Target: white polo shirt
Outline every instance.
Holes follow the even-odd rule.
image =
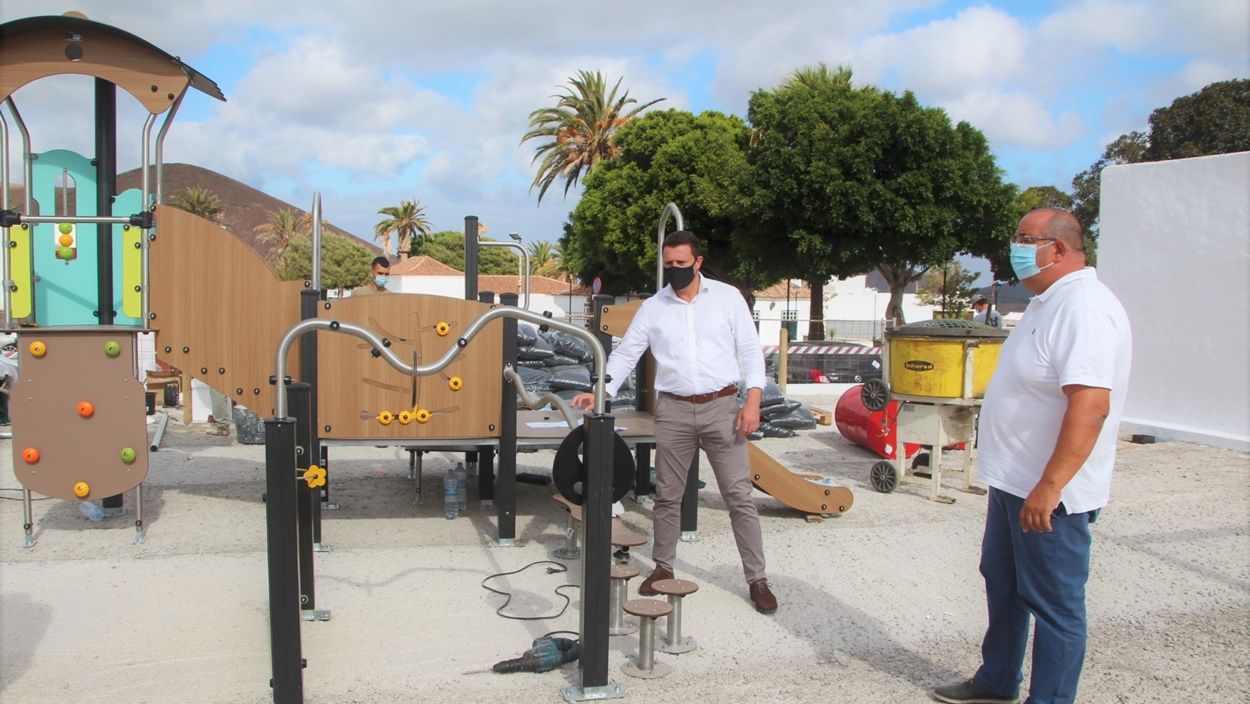
[[[702,394],[720,390],[744,378],[747,388],[764,388],[765,366],[761,347],[753,319],[740,292],[730,285],[700,276],[699,290],[693,301],[687,302],[678,297],[669,285],[642,303],[616,350],[610,355],[606,371],[612,380],[604,387],[608,396],[614,396],[648,346],[656,361],[655,389],[683,396]]]
[[[1062,501],[1070,514],[1102,508],[1108,501],[1118,433],[1130,372],[1132,348],[1129,320],[1117,297],[1097,279],[1095,269],[1088,267],[1064,276],[1032,300],[1004,344],[997,367],[986,392],[980,418],[978,473],[990,486],[1023,498],[1036,486],[1053,452],[1068,400],[1061,387],[1073,384],[1110,389],[1110,409],[1094,448],[1083,466],[1062,491]]]

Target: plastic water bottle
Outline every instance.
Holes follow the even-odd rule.
[[[91,501],[80,501],[79,508],[80,512],[84,517],[93,522],[100,522],[103,518],[103,509],[101,505]]]
[[[450,520],[457,518],[459,510],[459,483],[456,471],[454,467],[448,467],[444,477],[444,515],[445,519]]]
[[[455,467],[455,472],[457,480],[458,506],[458,511],[463,512],[467,509],[467,470],[463,462],[458,462]]]

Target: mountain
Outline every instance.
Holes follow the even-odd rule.
[[[211,170],[190,164],[174,163],[163,165],[163,197],[167,202],[190,186],[200,186],[214,193],[220,200],[223,206],[222,224],[265,257],[271,247],[257,246],[255,229],[267,221],[269,214],[283,208],[290,208],[301,213],[310,212],[304,208],[290,204],[236,180]],[[381,248],[323,220],[323,235],[333,231],[364,247],[374,254],[381,254]],[[118,175],[118,191],[141,187],[141,172],[136,169]]]

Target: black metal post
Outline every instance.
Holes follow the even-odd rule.
[[[296,510],[296,422],[294,418],[269,418],[265,421],[266,441],[266,511],[272,680],[274,704],[296,704],[302,702],[302,662],[300,632],[298,547]]]
[[[470,215],[465,217],[465,235],[464,239],[465,249],[465,262],[464,275],[466,300],[476,300],[477,296],[478,284],[479,249],[478,245],[479,233],[479,225],[477,216]]]
[[[700,464],[698,451],[693,456],[687,477],[685,492],[682,499],[681,512],[681,530],[683,534],[696,532],[698,523],[698,494],[699,468]]]
[[[308,426],[310,434],[308,448],[313,449],[313,454],[304,455],[310,459],[300,467],[306,467],[310,464],[320,464],[320,432],[318,408],[318,336],[314,333],[301,335],[299,342],[299,380],[309,385]],[[325,290],[307,288],[301,291],[300,308],[300,320],[316,319]],[[311,491],[311,510],[312,541],[315,545],[321,543],[321,499],[324,488],[328,493],[329,477],[327,473],[327,483],[324,487]]]
[[[610,414],[587,414],[584,419],[585,438],[584,453],[586,472],[582,507],[584,538],[584,548],[582,556],[582,597],[580,625],[582,651],[579,666],[582,688],[605,687],[608,683],[609,635],[608,631],[611,554],[611,520],[614,431],[614,417]]]
[[[300,606],[302,610],[315,610],[315,577],[313,557],[313,503],[319,503],[319,492],[308,487],[305,481],[297,481],[297,526],[298,534],[300,593]],[[296,467],[298,476],[312,464],[312,428],[310,422],[311,402],[310,385],[302,382],[288,384],[288,398],[290,412],[296,423]]]
[[[494,487],[499,539],[511,541],[516,537],[516,481],[517,425],[516,391],[510,382],[501,379],[502,388],[499,427],[497,479]],[[517,322],[515,318],[507,317],[502,320],[502,356],[505,367],[515,369],[517,357]],[[519,301],[517,293],[501,293],[500,305],[516,307]]]
[[[116,85],[106,80],[97,77],[94,81],[95,117],[96,216],[113,216],[112,208],[116,187]],[[115,321],[113,255],[113,224],[97,224],[97,268],[98,284],[97,317],[99,326],[113,325]],[[119,494],[103,498],[101,504],[107,515],[120,515],[124,505],[123,495]]]

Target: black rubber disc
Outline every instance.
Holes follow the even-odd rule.
[[[552,469],[553,482],[561,495],[575,505],[582,505],[586,475],[586,470],[583,458],[585,433],[584,427],[580,426],[570,431],[557,450]],[[618,501],[626,495],[632,487],[635,470],[633,454],[623,439],[614,432],[613,455],[613,476],[612,497],[614,501]]]

